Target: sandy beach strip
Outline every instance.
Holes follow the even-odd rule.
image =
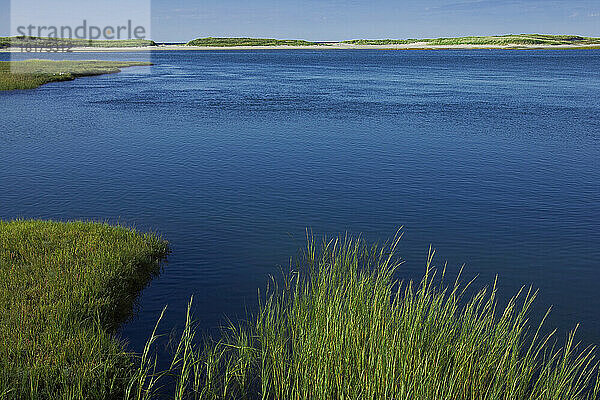
[[[75,47],[69,50],[76,53],[90,52],[144,52],[167,51],[196,51],[241,50],[245,51],[254,50],[368,50],[450,50],[473,49],[531,50],[542,49],[600,49],[600,45],[509,45],[505,46],[495,45],[470,45],[466,44],[458,45],[430,45],[424,42],[419,43],[388,45],[358,45],[341,43],[326,45],[294,46],[234,46],[226,47],[204,46],[163,45],[144,47]],[[19,48],[6,48],[0,50],[1,52],[31,54],[34,55],[36,51],[26,52]],[[37,53],[51,53],[53,52],[43,49],[38,49]]]

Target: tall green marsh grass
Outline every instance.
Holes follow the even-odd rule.
[[[582,349],[575,342],[574,331],[562,345],[553,335],[542,335],[542,326],[530,323],[528,313],[537,293],[525,287],[503,307],[498,306],[496,284],[470,295],[473,283],[461,284],[460,279],[449,285],[444,284],[444,272],[432,266],[433,255],[431,251],[421,282],[399,282],[394,279],[400,263],[395,254],[399,236],[384,246],[368,246],[359,239],[343,237],[319,244],[309,237],[302,262],[280,280],[273,279],[262,299],[258,312],[247,323],[231,324],[220,340],[201,341],[189,307],[185,324],[169,369],[158,373],[152,347],[157,337],[154,333],[141,357],[140,367],[128,386],[127,399],[151,399],[161,392],[169,399],[401,399],[409,400],[541,399],[600,399],[597,365],[593,347]],[[174,383],[165,392],[164,380]]]
[[[160,368],[157,353],[161,315],[142,354],[128,354],[113,334],[130,313],[138,293],[158,271],[160,259],[168,252],[167,244],[155,235],[143,235],[126,228],[85,222],[0,221],[0,399],[116,399],[133,400],[170,399],[263,399],[526,400],[600,400],[600,386],[595,348],[580,348],[572,332],[564,342],[541,325],[530,322],[529,313],[537,292],[525,287],[503,306],[499,306],[497,284],[476,291],[473,282],[461,283],[461,278],[447,285],[444,269],[435,269],[431,250],[420,282],[401,282],[395,279],[401,263],[396,254],[401,234],[383,246],[368,246],[363,240],[343,237],[319,243],[309,236],[302,258],[281,278],[271,280],[254,315],[247,321],[230,323],[218,339],[205,338],[192,318],[192,299],[188,307],[184,328],[173,344],[172,357],[166,368]]]

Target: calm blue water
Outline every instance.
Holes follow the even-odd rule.
[[[27,217],[108,220],[160,232],[172,243],[173,253],[163,274],[142,294],[138,316],[123,329],[123,335],[139,350],[165,303],[170,305],[163,329],[181,326],[188,297],[195,295],[195,315],[207,330],[255,309],[258,289],[264,288],[270,274],[277,274],[302,245],[306,226],[318,235],[349,231],[373,241],[389,238],[401,224],[406,230],[400,253],[406,261],[401,277],[420,278],[430,243],[437,249],[438,266],[447,260],[451,275],[466,263],[466,279],[477,275],[480,286],[491,282],[497,273],[503,294],[511,294],[524,284],[541,289],[536,313],[554,304],[552,323],[565,330],[582,321],[581,339],[600,344],[600,51],[318,51],[282,51],[164,52],[151,55],[155,66],[126,69],[123,73],[47,85],[36,90],[1,94],[2,126],[0,137],[0,218]],[[77,59],[143,59],[148,54],[68,54]]]

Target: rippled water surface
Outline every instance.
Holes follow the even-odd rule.
[[[277,274],[302,245],[306,226],[317,235],[361,231],[369,242],[386,239],[402,224],[406,233],[399,251],[406,262],[401,272],[402,278],[420,278],[430,243],[437,249],[437,265],[447,260],[450,275],[466,263],[465,278],[477,276],[480,285],[490,283],[498,274],[502,293],[511,294],[525,283],[541,289],[536,313],[554,304],[552,323],[565,330],[582,321],[582,339],[600,344],[600,50],[544,51],[322,51],[292,50],[288,51],[155,52],[151,57],[155,66],[128,68],[121,73],[52,84],[30,91],[1,93],[0,168],[0,218],[28,217],[107,220],[161,233],[171,242],[173,251],[163,274],[142,293],[139,314],[123,329],[123,335],[139,350],[164,304],[170,304],[164,329],[182,324],[186,301],[194,294],[196,318],[208,330],[255,309],[258,289],[266,286],[269,274]],[[81,59],[144,59],[147,53],[70,54],[65,57]]]

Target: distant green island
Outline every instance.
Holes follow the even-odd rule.
[[[450,38],[420,39],[411,39],[397,40],[393,39],[373,40],[361,39],[344,41],[340,43],[360,45],[393,45],[423,43],[430,45],[492,45],[497,46],[520,45],[548,45],[552,46],[561,45],[600,45],[600,38],[595,38],[572,35],[553,35],[531,34],[521,34],[517,35],[487,36],[473,36]]]
[[[97,61],[61,61],[39,60],[28,60],[24,61],[0,61],[0,91],[5,90],[34,89],[46,83],[73,80],[79,77],[100,75],[121,72],[120,68],[136,66],[147,66],[153,64],[146,62]]]
[[[0,48],[25,48],[29,47],[36,48],[52,48],[57,46],[66,47],[87,47],[104,48],[127,47],[147,47],[156,46],[155,42],[151,40],[140,40],[136,39],[126,40],[101,40],[61,38],[35,37],[27,37],[17,36],[15,37],[0,37]]]
[[[315,42],[300,40],[282,40],[267,38],[219,38],[211,37],[194,39],[188,42],[186,46],[211,47],[268,46],[272,47],[281,46],[329,46],[333,47],[341,45],[380,46],[407,45],[442,46],[458,46],[462,45],[477,46],[558,46],[562,45],[575,46],[581,46],[600,45],[600,38],[596,38],[572,35],[517,34],[517,35],[485,36],[474,36],[450,38],[399,39],[359,39],[336,42]]]
[[[274,39],[252,38],[224,38],[209,37],[205,38],[200,38],[189,41],[186,45],[189,46],[198,46],[221,47],[253,46],[312,46],[319,45],[318,43],[301,40],[282,40]]]
[[[375,47],[396,46],[403,46],[413,48],[431,48],[437,46],[453,47],[451,46],[531,47],[549,48],[559,46],[578,47],[587,48],[600,46],[600,38],[588,37],[576,35],[514,34],[508,35],[425,38],[395,39],[358,39],[339,41],[327,41],[319,42],[293,39],[287,40],[268,38],[234,37],[209,37],[197,38],[181,44],[163,44],[150,40],[99,40],[77,39],[61,39],[42,37],[0,37],[0,49],[51,49],[93,48],[98,50],[116,48],[133,49],[159,49],[166,50],[193,47],[234,48],[245,47],[284,47],[288,46],[301,47],[342,48],[351,48],[355,46],[371,46]]]

